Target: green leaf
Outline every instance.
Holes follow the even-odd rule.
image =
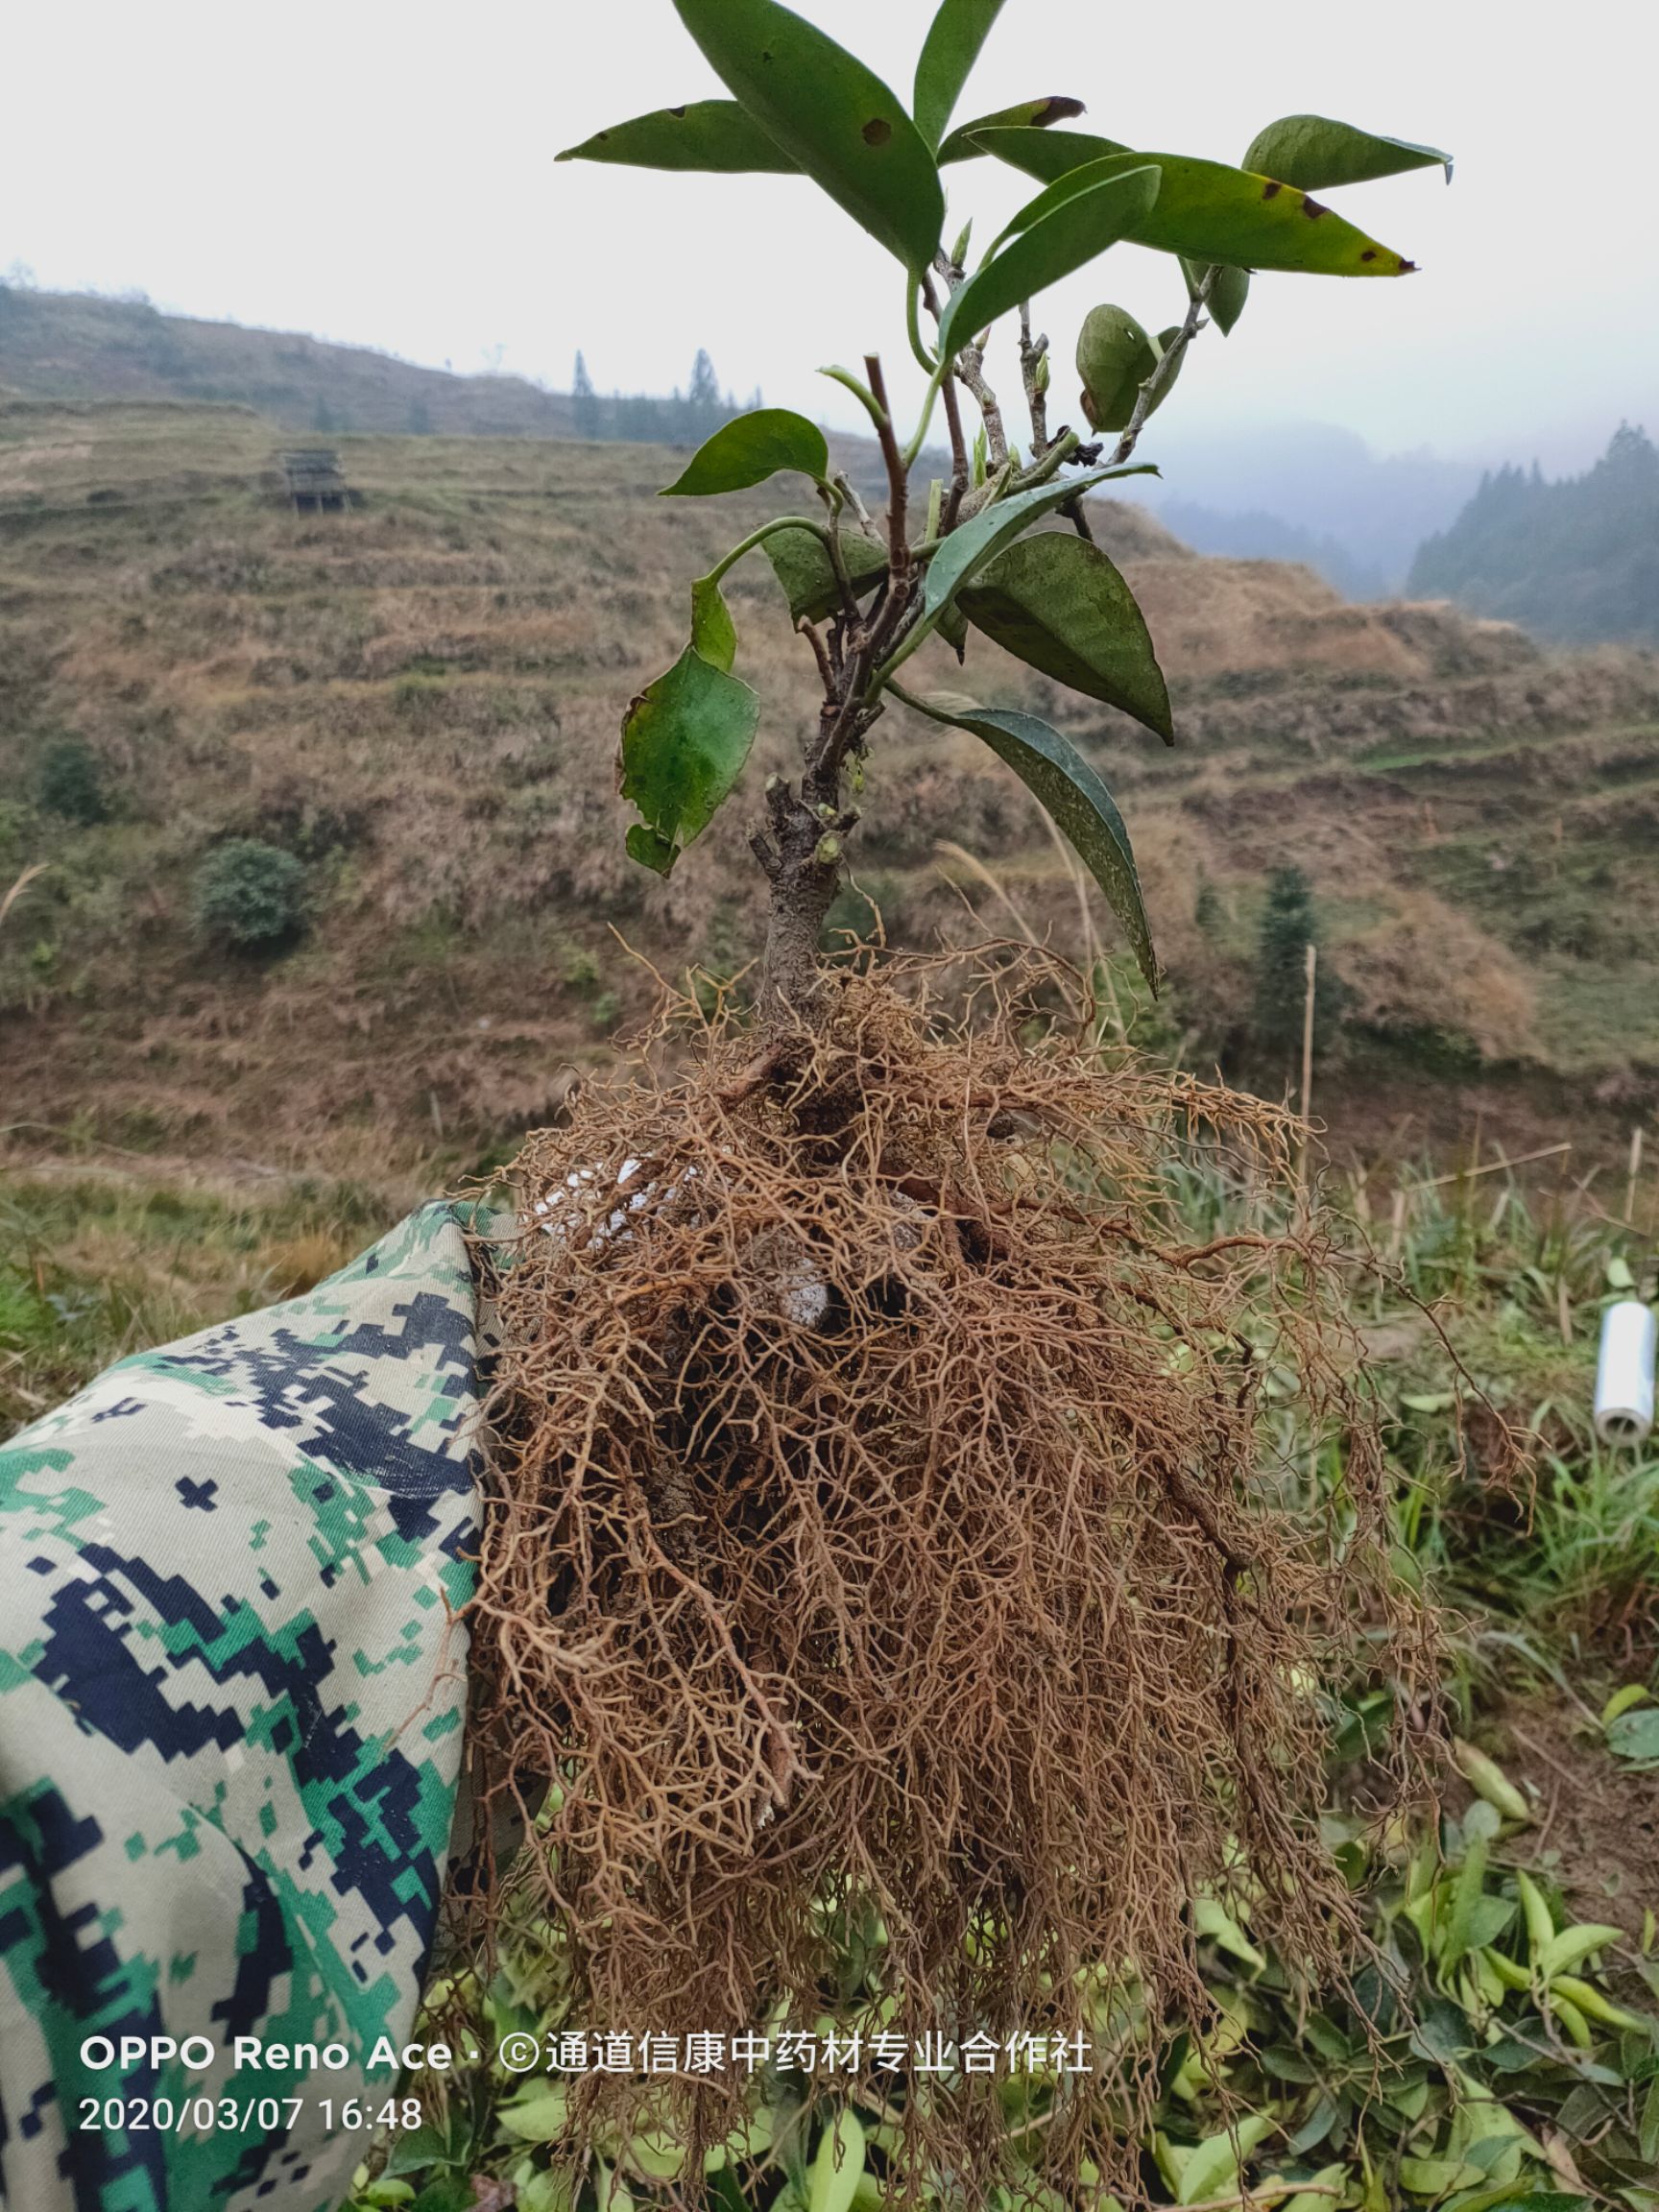
[[[1207,312],[1224,336],[1230,334],[1239,319],[1247,302],[1251,280],[1249,271],[1225,265],[1214,265],[1206,306]],[[1206,267],[1184,258],[1183,267],[1190,292],[1195,295],[1206,273]]]
[[[854,2112],[844,2109],[821,2135],[810,2169],[807,2192],[807,2212],[849,2212],[865,2164],[865,2131]]]
[[[1045,484],[986,506],[948,537],[929,564],[924,598],[923,620],[930,627],[958,587],[967,582],[1009,543],[1045,516],[1112,477],[1157,470],[1139,466],[1119,469],[1095,469],[1064,481]]]
[[[1100,547],[1070,533],[1043,532],[1011,544],[958,595],[962,610],[975,626],[1017,658],[1070,687],[1125,711],[1172,744],[1173,733],[1169,697],[1142,614],[1123,576]]]
[[[799,174],[799,166],[735,101],[707,100],[647,113],[599,132],[580,144],[565,150],[556,156],[558,161],[584,160],[671,170],[732,174],[758,172]]]
[[[947,356],[999,316],[1095,258],[1143,219],[1158,196],[1160,180],[1158,168],[1145,164],[1107,178],[1090,189],[1063,195],[1051,207],[1043,206],[1049,193],[1041,194],[1008,228],[1016,235],[951,294],[940,324],[940,355]]]
[[[855,220],[915,274],[926,269],[938,243],[944,216],[943,191],[931,153],[902,105],[877,76],[827,35],[774,0],[674,0],[679,15],[715,71],[760,129]]]
[[[840,608],[840,589],[829,557],[819,538],[805,529],[780,531],[764,541],[764,550],[784,591],[793,620],[819,621]],[[841,541],[843,561],[856,594],[872,589],[888,570],[886,550],[861,535],[844,535]]]
[[[729,421],[704,443],[680,477],[662,491],[661,496],[710,496],[749,488],[784,469],[794,469],[819,482],[827,476],[830,455],[823,430],[804,417],[788,409],[763,408]]]
[[[1351,2172],[1346,2163],[1339,2162],[1325,2167],[1310,2177],[1310,2185],[1290,2197],[1281,2208],[1281,2212],[1331,2212],[1331,2205],[1341,2202]]]
[[[1261,2113],[1248,2113],[1238,2121],[1236,2131],[1223,2131],[1209,2137],[1188,2152],[1182,2164],[1177,2200],[1183,2204],[1194,2204],[1234,2192],[1243,2160],[1276,2126],[1272,2116]]]
[[[1478,2180],[1479,2173],[1459,2160],[1404,2157],[1399,2162],[1397,2171],[1401,2186],[1410,2195],[1437,2200],[1464,2183],[1464,2176],[1472,2175]]]
[[[718,583],[712,576],[693,580],[691,588],[692,616],[691,644],[700,656],[721,671],[730,672],[733,665],[736,648],[736,636],[733,622]]]
[[[916,124],[929,149],[937,150],[963,86],[1005,0],[941,0],[920,58],[915,80],[914,113]]]
[[[1606,1924],[1571,1924],[1556,1934],[1543,1949],[1537,1960],[1538,1971],[1545,1981],[1559,1973],[1569,1972],[1592,1954],[1623,1939],[1623,1929]]]
[[[1659,1767],[1659,1706],[1646,1706],[1636,1710],[1621,1713],[1607,1723],[1605,1732],[1608,1748],[1617,1757],[1638,1767]]]
[[[1252,142],[1242,160],[1242,167],[1310,192],[1372,180],[1425,167],[1442,166],[1449,183],[1453,173],[1453,156],[1429,146],[1373,134],[1321,115],[1300,114],[1285,117],[1266,126]]]
[[[558,2137],[565,2126],[567,2118],[567,2092],[563,2082],[534,2088],[499,2107],[496,2114],[497,2123],[513,2136],[532,2142],[549,2142]]]
[[[1193,1898],[1191,1909],[1193,1930],[1199,1936],[1209,1938],[1254,1972],[1264,1971],[1267,1960],[1251,1942],[1238,1923],[1218,1901],[1211,1897]],[[1081,546],[1084,541],[1073,540]]]
[[[462,2174],[450,2172],[436,2178],[412,2201],[408,2212],[469,2212],[469,2207],[475,2202],[469,2177]]]
[[[1129,939],[1139,966],[1154,995],[1158,988],[1158,966],[1127,829],[1101,778],[1066,738],[1036,716],[936,700],[919,702],[924,711],[979,736],[1021,778],[1079,853]]]
[[[1453,1741],[1453,1758],[1459,1770],[1480,1798],[1504,1817],[1520,1824],[1528,1824],[1532,1817],[1531,1809],[1526,1799],[1494,1760],[1461,1738]]]
[[[1133,316],[1114,303],[1102,303],[1090,311],[1079,332],[1075,362],[1082,384],[1082,408],[1093,429],[1116,432],[1126,428],[1139,403],[1142,387],[1153,376],[1164,354],[1179,335],[1179,325],[1167,328],[1155,343]],[[1185,364],[1185,349],[1156,394],[1150,412],[1155,413],[1169,397]]]
[[[1296,188],[1221,163],[1159,153],[1125,153],[1110,142],[1082,133],[995,129],[976,133],[978,143],[1018,168],[1048,182],[1070,178],[1076,191],[1118,170],[1153,162],[1164,172],[1158,199],[1125,235],[1137,243],[1205,264],[1219,263],[1246,269],[1357,276],[1402,275],[1415,267]]]
[[[759,719],[759,701],[752,689],[688,646],[674,666],[633,702],[623,722],[619,791],[637,806],[644,822],[628,830],[626,845],[632,858],[666,877],[683,850],[702,831],[731,790],[752,746]]]
[[[974,142],[976,132],[995,128],[1023,128],[1046,129],[1063,121],[1073,119],[1085,112],[1085,103],[1067,96],[1052,97],[1020,103],[974,119],[951,132],[940,148],[937,156],[940,165],[983,157],[986,151]]]

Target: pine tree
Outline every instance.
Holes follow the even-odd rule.
[[[1289,1068],[1301,1052],[1306,1002],[1306,954],[1308,946],[1319,942],[1311,887],[1303,871],[1293,865],[1273,870],[1258,942],[1255,994],[1251,1026],[1254,1045],[1263,1061]],[[1330,1044],[1339,1006],[1339,987],[1322,967],[1315,972],[1314,1044],[1318,1050]]]
[[[576,356],[572,389],[572,408],[574,428],[578,438],[590,441],[603,437],[601,406],[587,367],[584,354],[579,350]]]
[[[723,403],[718,379],[709,355],[706,349],[699,349],[694,363],[685,408],[688,429],[692,438],[700,443],[727,419],[727,411]]]

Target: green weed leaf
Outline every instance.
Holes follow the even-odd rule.
[[[1025,538],[1003,550],[958,597],[969,621],[1016,657],[1071,688],[1125,711],[1171,744],[1173,732],[1169,696],[1143,616],[1122,574],[1099,547],[1072,534],[1050,531]]]
[[[829,467],[828,445],[821,428],[804,417],[788,409],[763,408],[729,421],[704,443],[680,477],[662,491],[661,496],[710,496],[749,488],[782,470],[796,470],[818,482],[825,479]]]
[[[799,174],[799,166],[734,100],[708,100],[646,113],[597,132],[555,156],[559,161],[583,160],[670,170],[727,174],[757,173]]]
[[[1128,830],[1102,779],[1067,739],[1036,716],[954,703],[919,701],[925,712],[977,735],[1020,777],[1078,852],[1130,941],[1139,968],[1155,996],[1158,988],[1158,967]]]
[[[896,95],[865,65],[819,29],[773,0],[674,0],[680,17],[724,84],[760,129],[857,222],[914,273],[927,268],[938,243],[944,215],[943,192],[930,150]]]
[[[1048,192],[1039,195],[1009,228],[1016,234],[952,294],[942,318],[939,340],[941,353],[948,355],[998,317],[1098,256],[1143,220],[1159,195],[1160,174],[1156,166],[1142,165],[1113,174],[1089,188],[1070,193],[1056,186],[1057,200],[1046,207]]]
[[[1153,162],[1163,171],[1160,191],[1150,209],[1124,233],[1133,241],[1207,266],[1214,262],[1244,269],[1355,276],[1406,275],[1414,266],[1301,191],[1270,179],[1204,159],[1151,152],[1125,153],[1111,142],[1082,133],[995,129],[977,133],[977,142],[1009,163],[1047,182],[1068,179],[1077,191],[1117,171]]]
[[[1453,157],[1436,148],[1371,133],[1320,115],[1301,114],[1282,118],[1266,126],[1250,144],[1241,167],[1309,192],[1373,180],[1425,167],[1442,166],[1449,183],[1453,173]]]
[[[1647,1706],[1618,1714],[1606,1724],[1605,1735],[1609,1750],[1617,1757],[1632,1766],[1645,1768],[1659,1766],[1659,1706]]]
[[[937,150],[963,87],[1005,0],[941,0],[918,63],[913,105],[916,125],[928,148]]]
[[[707,826],[731,790],[749,754],[759,720],[759,700],[750,688],[689,645],[673,667],[633,701],[623,723],[619,782],[621,796],[635,804],[643,821],[628,830],[626,844],[630,856],[666,878],[679,855]]]

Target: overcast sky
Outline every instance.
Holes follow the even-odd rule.
[[[553,162],[556,150],[627,115],[718,89],[667,0],[53,0],[7,12],[7,118],[0,138],[0,271],[15,257],[50,288],[143,289],[160,307],[379,346],[418,361],[475,371],[490,361],[565,389],[579,346],[599,387],[668,389],[706,344],[728,384],[844,421],[852,404],[811,370],[875,349],[902,363],[902,281],[896,265],[803,180],[698,179]],[[1454,151],[1455,183],[1430,170],[1332,195],[1339,208],[1423,266],[1400,282],[1264,278],[1233,338],[1206,337],[1173,403],[1194,428],[1310,417],[1358,429],[1377,446],[1582,465],[1623,415],[1659,433],[1659,291],[1651,262],[1659,7],[1654,0],[1580,0],[1569,11],[1508,0],[1335,0],[1290,10],[1222,0],[1008,0],[959,113],[1055,91],[1088,100],[1087,127],[1141,146],[1237,160],[1262,123],[1289,111],[1314,110]],[[1068,356],[1082,313],[1114,298],[1158,327],[1184,304],[1173,262],[1122,248],[1040,302],[1040,319]],[[805,8],[906,96],[933,0],[805,0]],[[954,217],[1000,218],[1033,187],[986,161],[947,172]]]

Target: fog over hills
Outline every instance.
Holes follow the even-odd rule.
[[[1242,434],[1219,434],[1176,422],[1144,441],[1143,451],[1161,467],[1161,478],[1147,479],[1137,494],[1197,550],[1237,556],[1303,559],[1354,596],[1380,596],[1401,589],[1421,541],[1450,524],[1479,484],[1482,469],[1475,461],[1449,459],[1428,450],[1379,456],[1357,432],[1327,423],[1280,421]]]

